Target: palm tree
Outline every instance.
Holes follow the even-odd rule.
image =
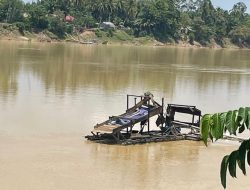
[[[137,5],[136,7],[136,1],[134,0],[128,0],[127,4],[127,8],[126,13],[127,11],[127,19],[133,18],[135,15]]]
[[[81,6],[85,4],[86,0],[70,0],[70,1],[73,5],[77,7],[77,6]]]

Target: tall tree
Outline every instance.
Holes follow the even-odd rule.
[[[233,29],[235,27],[239,25],[243,22],[245,17],[246,17],[246,13],[245,13],[247,9],[246,5],[242,2],[238,2],[240,3],[235,4],[232,9],[231,11],[230,9],[229,25],[229,31]]]
[[[16,22],[18,21],[22,21],[23,17],[23,11],[24,5],[22,0],[1,0],[0,3],[0,21],[2,21],[10,23]]]
[[[179,19],[180,15],[179,12],[174,5],[173,5],[171,0],[155,0],[151,1],[146,1],[140,12],[136,21],[137,32],[146,32],[148,35],[153,34],[157,39],[165,41],[171,38],[175,38],[176,36],[175,35],[179,28]]]
[[[203,1],[204,0],[177,0],[176,2],[178,7],[180,10],[185,12],[196,11],[200,6]]]

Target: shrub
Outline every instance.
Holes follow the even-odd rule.
[[[109,37],[113,37],[114,35],[114,30],[112,29],[108,29],[107,32],[108,32],[107,36]]]
[[[17,26],[17,27],[19,31],[23,36],[24,34],[25,28],[25,24],[22,22],[18,22],[14,24]]]
[[[194,43],[195,37],[194,33],[190,33],[189,36],[189,43],[193,45]]]
[[[96,36],[99,38],[103,37],[103,33],[100,29],[96,29],[95,32]]]

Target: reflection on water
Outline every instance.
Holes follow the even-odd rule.
[[[135,94],[150,90],[157,95],[166,97],[168,101],[175,101],[181,103],[203,104],[204,97],[213,96],[218,96],[220,101],[226,102],[227,104],[236,99],[240,105],[247,103],[246,101],[240,99],[238,94],[247,94],[249,91],[250,67],[248,50],[218,50],[196,49],[161,48],[145,47],[127,47],[85,46],[62,44],[55,44],[51,45],[1,42],[0,50],[1,54],[0,72],[0,97],[2,98],[7,95],[16,95],[17,91],[22,95],[26,85],[30,90],[34,90],[29,87],[35,84],[37,88],[42,88],[41,92],[46,96],[51,94],[55,94],[63,96],[68,93],[72,94],[76,94],[82,91],[89,93],[98,91],[103,94],[115,94],[124,95],[128,92]],[[18,90],[18,86],[24,86]],[[206,109],[209,111],[215,111],[212,109]]]
[[[0,104],[9,107],[9,112],[4,109],[5,119],[12,127],[14,123],[9,121],[12,114],[16,113],[21,121],[26,126],[34,125],[38,129],[49,128],[56,131],[58,127],[52,127],[48,120],[42,125],[44,118],[56,118],[58,125],[63,131],[67,131],[69,123],[75,124],[77,131],[82,130],[81,125],[88,125],[83,129],[86,133],[94,123],[105,118],[109,115],[116,114],[124,111],[126,93],[141,94],[146,91],[151,91],[158,98],[165,97],[167,103],[191,104],[196,105],[205,112],[216,112],[232,109],[250,104],[248,96],[250,89],[250,57],[247,50],[222,50],[167,48],[112,46],[85,46],[73,44],[48,44],[1,42],[0,47],[1,56],[0,69]],[[83,123],[76,119],[61,119],[62,115],[81,115],[89,115]],[[31,122],[28,114],[19,115],[21,109],[26,112],[31,112],[37,120]]]
[[[200,49],[111,46],[85,46],[73,44],[54,44],[0,42],[0,167],[0,189],[20,189],[20,186],[10,183],[13,177],[17,179],[22,178],[23,189],[31,189],[35,184],[36,189],[95,189],[101,185],[104,189],[167,189],[220,189],[217,175],[219,168],[219,163],[222,156],[235,148],[234,146],[212,146],[207,149],[200,143],[185,142],[163,143],[125,147],[100,145],[87,142],[82,143],[81,135],[89,134],[94,124],[102,121],[111,115],[117,115],[125,111],[126,93],[141,94],[146,91],[152,91],[156,98],[165,97],[166,103],[194,104],[198,106],[204,113],[228,110],[250,105],[249,95],[250,91],[250,56],[248,50],[216,50]],[[242,185],[250,184],[243,178]],[[230,182],[234,190],[237,186]],[[197,180],[196,176],[200,176],[201,180]],[[204,181],[208,181],[206,185],[202,185]]]
[[[10,97],[16,95],[18,88],[18,83],[17,78],[19,73],[19,69],[18,58],[16,55],[16,48],[13,46],[8,46],[7,48],[4,46],[0,46],[0,97],[3,98],[7,98],[9,95]]]
[[[250,89],[250,58],[248,50],[222,50],[167,48],[112,46],[85,46],[73,44],[48,44],[1,42],[0,47],[1,56],[0,69],[0,105],[5,105],[0,111],[5,117],[4,121],[14,132],[17,127],[10,118],[15,114],[24,126],[31,126],[37,130],[49,128],[56,131],[60,127],[65,133],[69,128],[68,126],[71,122],[79,132],[85,124],[83,131],[87,133],[93,124],[113,114],[117,114],[124,111],[124,98],[127,93],[136,94],[141,94],[146,91],[151,91],[158,98],[165,97],[167,103],[193,104],[198,106],[204,113],[222,111],[233,109],[250,104],[248,96]],[[77,118],[72,119],[72,116],[79,117],[79,113],[90,116],[81,121]],[[50,124],[50,119],[44,122],[44,118],[55,118],[56,127]],[[62,118],[62,114],[71,116],[66,121]],[[21,131],[25,131],[23,127],[17,126]],[[34,115],[31,120],[29,112]],[[23,116],[19,114],[22,109]],[[25,127],[29,132],[31,128]]]

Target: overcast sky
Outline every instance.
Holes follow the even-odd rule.
[[[236,4],[238,2],[244,2],[248,8],[247,12],[250,13],[250,0],[211,0],[214,6],[216,7],[220,7],[227,10],[231,10],[234,4]],[[35,1],[37,0],[23,0],[26,2],[30,2]]]

